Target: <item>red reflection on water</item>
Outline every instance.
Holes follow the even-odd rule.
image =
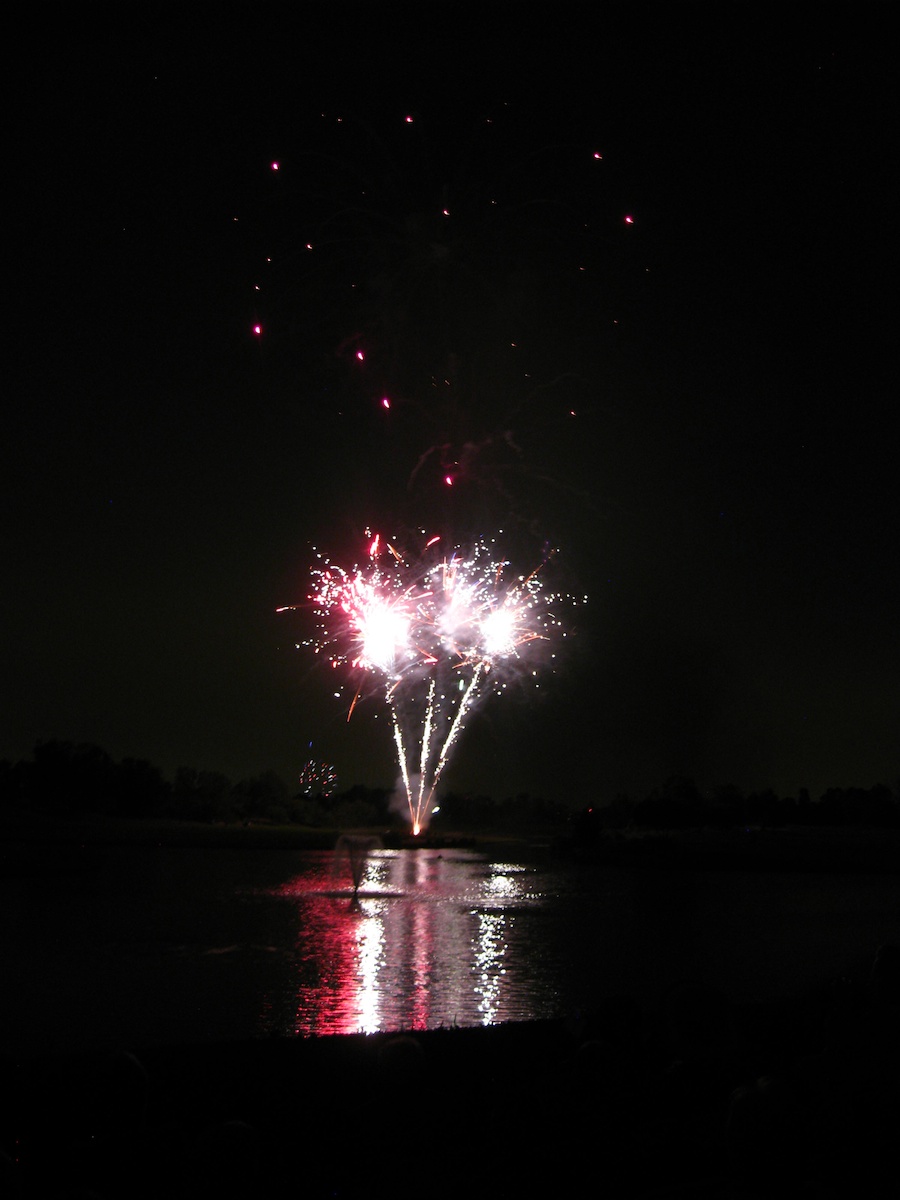
[[[440,854],[422,849],[370,853],[357,895],[345,861],[342,868],[338,856],[328,853],[310,859],[305,871],[278,890],[297,904],[297,931],[293,960],[296,977],[291,1010],[279,1016],[269,1003],[263,1019],[273,1032],[301,1035],[357,1033],[399,1028],[426,1029],[435,1019],[435,973],[441,969],[445,994],[448,983],[459,990],[467,985],[459,965],[468,961],[470,952],[470,925],[463,906],[450,902],[451,879],[459,881]]]
[[[323,895],[304,908],[305,929],[303,939],[316,945],[316,981],[301,984],[297,994],[294,1033],[307,1034],[320,1032],[353,1033],[366,1028],[364,999],[361,994],[364,982],[361,978],[359,926],[366,920],[359,902],[345,903]]]
[[[419,906],[412,909],[413,919],[412,941],[414,982],[412,997],[412,1016],[411,1027],[423,1029],[428,1027],[430,1013],[429,968],[432,958],[434,911],[429,907]]]

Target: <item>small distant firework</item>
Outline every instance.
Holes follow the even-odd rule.
[[[545,591],[538,568],[526,575],[512,573],[510,563],[497,553],[496,540],[481,540],[468,550],[442,551],[439,538],[430,539],[420,560],[412,562],[392,544],[372,536],[365,563],[347,570],[319,554],[312,570],[313,589],[308,598],[316,617],[316,632],[304,644],[329,657],[333,667],[349,667],[362,675],[348,713],[349,720],[368,675],[379,679],[391,713],[394,738],[413,831],[417,836],[429,819],[435,789],[463,727],[479,698],[489,691],[502,693],[516,676],[525,673],[536,676],[538,663],[555,660],[557,640],[567,636],[558,611],[573,598]]]
[[[299,787],[301,794],[308,796],[331,796],[335,790],[337,781],[337,775],[333,765],[310,758],[304,764],[299,775]]]

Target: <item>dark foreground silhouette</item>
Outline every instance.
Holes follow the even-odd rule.
[[[90,1055],[0,1060],[0,1196],[20,1200],[168,1200],[276,1198],[532,1197],[582,1195],[663,1200],[678,1197],[754,1200],[893,1196],[897,1192],[896,1134],[900,1119],[900,948],[885,945],[874,954],[864,978],[838,980],[822,992],[746,1007],[700,982],[683,984],[648,1010],[629,997],[608,998],[571,1019],[471,1029],[149,1048]]]

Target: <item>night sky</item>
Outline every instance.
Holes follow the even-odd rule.
[[[443,785],[501,797],[523,791],[572,803],[645,793],[672,775],[788,795],[900,779],[900,671],[895,333],[896,77],[887,5],[718,4],[605,4],[589,14],[557,4],[521,23],[521,5],[431,6],[130,5],[36,6],[8,53],[6,164],[7,347],[4,371],[0,758],[27,759],[39,739],[93,742],[116,757],[148,758],[169,777],[182,765],[244,778],[272,768],[292,785],[310,753],[335,765],[339,785],[393,786],[397,771],[384,704],[367,697],[349,720],[326,662],[303,648],[305,612],[275,612],[306,599],[313,545],[352,566],[370,528],[411,546],[423,528],[456,542],[498,532],[523,571],[546,560],[549,583],[590,600],[574,614],[563,661],[537,692],[488,699],[463,734]]]

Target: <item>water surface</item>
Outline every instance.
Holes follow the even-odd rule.
[[[767,1000],[833,978],[889,940],[900,943],[900,876],[630,870],[445,850],[378,850],[366,856],[356,892],[347,859],[328,851],[148,849],[109,850],[96,870],[0,879],[0,948],[2,952],[0,1050],[7,1052],[475,1025],[573,1015],[590,1009],[603,996],[628,994],[650,1007],[681,981],[705,981],[739,1001]]]

